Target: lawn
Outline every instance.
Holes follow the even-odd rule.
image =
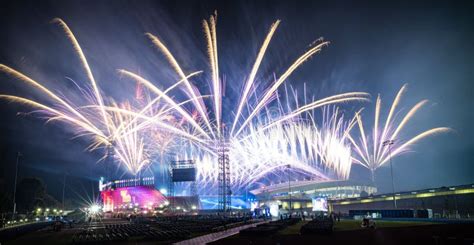
[[[377,228],[398,227],[415,226],[424,225],[430,225],[434,223],[429,222],[406,221],[392,221],[380,220],[376,220],[376,226]],[[337,231],[354,230],[361,229],[360,225],[362,221],[358,220],[342,220],[339,222],[335,222],[334,230]]]
[[[301,227],[305,224],[309,222],[307,221],[301,221],[297,223],[297,224],[289,226],[283,229],[278,232],[279,235],[290,235],[299,234],[300,232]]]
[[[396,221],[376,220],[376,224],[377,228],[400,227],[412,226],[427,225],[433,224],[434,223],[427,222],[405,221]],[[360,227],[361,221],[357,220],[342,220],[339,222],[335,222],[334,231],[341,231],[354,230],[363,229]],[[296,224],[285,228],[276,233],[283,236],[288,235],[293,235],[300,234],[300,228],[309,221],[301,221]]]

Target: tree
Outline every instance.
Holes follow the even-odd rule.
[[[42,180],[35,178],[30,177],[28,178],[23,178],[19,183],[17,187],[17,194],[16,201],[18,209],[18,212],[30,212],[38,207],[53,206],[58,206],[58,201],[54,199],[54,198],[47,194],[46,188]]]

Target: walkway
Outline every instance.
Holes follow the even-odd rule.
[[[181,241],[174,244],[181,245],[189,245],[200,244],[204,244],[212,242],[231,236],[239,233],[239,231],[250,227],[254,227],[260,224],[266,223],[270,221],[271,220],[267,220],[267,221],[258,222],[233,228],[223,231],[213,233],[197,237],[187,240]]]

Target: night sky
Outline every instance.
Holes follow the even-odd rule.
[[[394,159],[395,184],[398,191],[474,183],[474,112],[474,47],[474,4],[460,1],[354,1],[262,1],[14,1],[2,4],[0,12],[0,62],[23,72],[55,91],[62,91],[67,98],[78,99],[68,78],[84,84],[88,81],[70,44],[59,27],[49,22],[56,16],[66,21],[77,37],[104,93],[118,101],[130,97],[135,85],[117,75],[116,69],[122,68],[137,72],[166,86],[177,78],[160,53],[154,49],[143,33],[151,32],[165,41],[181,62],[185,71],[208,70],[205,41],[201,21],[218,10],[217,32],[221,74],[226,80],[227,91],[224,100],[226,106],[233,105],[244,80],[244,74],[249,72],[259,48],[272,22],[279,18],[282,22],[273,39],[259,75],[261,80],[270,79],[274,73],[279,74],[315,40],[322,36],[331,44],[296,71],[287,82],[300,89],[305,82],[309,91],[317,97],[352,91],[370,92],[373,100],[380,92],[383,102],[383,112],[387,112],[395,95],[403,84],[408,83],[408,90],[401,104],[405,112],[418,101],[429,98],[430,102],[411,122],[401,136],[407,137],[433,127],[444,126],[454,128],[453,132],[427,138],[413,147],[413,151]],[[91,191],[90,182],[104,174],[105,169],[98,161],[103,152],[88,152],[83,149],[89,144],[86,138],[74,139],[70,129],[60,123],[45,124],[45,120],[33,116],[16,113],[32,111],[27,107],[0,100],[0,177],[4,186],[11,186],[13,181],[16,152],[22,152],[19,177],[35,176],[43,179],[53,195],[59,198],[63,173],[67,173],[71,181],[70,192]],[[29,86],[0,73],[0,93],[18,95],[46,102],[45,97]],[[385,167],[377,171],[376,182],[381,193],[391,191],[389,169]],[[344,106],[349,110],[365,106],[364,117],[369,122],[373,121],[374,103],[352,103]],[[350,178],[362,180],[369,178],[369,171],[354,165]],[[200,89],[207,90],[206,85],[200,85]]]

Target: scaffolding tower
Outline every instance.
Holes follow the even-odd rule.
[[[229,150],[229,143],[225,138],[221,138],[217,146],[218,160],[218,202],[218,207],[222,212],[226,212],[230,211],[231,207],[231,194],[232,194],[230,186],[231,182],[230,179],[230,175]]]
[[[115,161],[114,156],[114,147],[113,142],[107,146],[106,149],[106,154],[105,167],[106,177],[107,181],[109,181],[113,178],[112,177],[110,174],[112,171],[113,166]]]

